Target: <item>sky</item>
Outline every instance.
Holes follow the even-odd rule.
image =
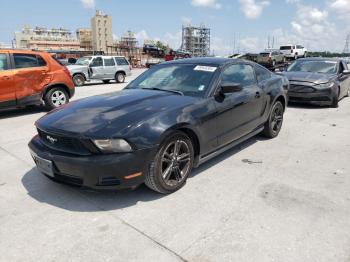
[[[90,27],[90,20],[97,9],[113,16],[113,29],[114,37],[118,38],[129,30],[133,31],[141,44],[147,39],[161,40],[175,49],[179,48],[181,44],[181,28],[183,24],[199,25],[203,23],[211,29],[211,51],[217,55],[224,55],[236,52],[256,52],[261,51],[268,47],[268,38],[274,39],[274,47],[290,43],[301,44],[313,51],[343,51],[346,37],[350,32],[350,0],[146,0],[59,0],[0,0],[1,9],[0,22],[0,42],[11,43],[15,31],[20,31],[24,25],[48,27],[63,27],[74,31],[78,28],[85,27]]]

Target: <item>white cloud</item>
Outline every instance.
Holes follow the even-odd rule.
[[[262,0],[239,0],[241,7],[241,9],[245,15],[248,19],[257,19],[261,15],[264,8],[270,4],[270,1],[266,0],[260,1]]]
[[[334,11],[337,15],[337,17],[346,20],[350,20],[349,14],[350,12],[350,0],[331,0],[328,2],[328,6],[330,11]]]
[[[221,4],[216,1],[218,0],[192,0],[192,5],[198,7],[207,7],[217,9],[221,9],[222,5]]]
[[[84,7],[90,9],[95,9],[95,0],[80,0]]]

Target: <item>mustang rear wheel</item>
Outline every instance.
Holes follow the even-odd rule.
[[[193,167],[194,155],[194,151],[191,139],[183,132],[176,131],[162,143],[158,151],[154,160],[150,165],[149,171],[146,177],[145,184],[151,189],[163,194],[168,194],[176,191],[184,185]]]
[[[281,102],[277,101],[273,106],[268,120],[265,125],[265,127],[262,133],[265,136],[269,138],[273,138],[277,137],[281,129],[283,122],[284,108]]]

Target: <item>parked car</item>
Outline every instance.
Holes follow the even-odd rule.
[[[286,62],[286,58],[282,52],[278,51],[264,51],[259,54],[257,58],[257,63],[258,63],[269,68],[274,67],[279,64],[283,64]]]
[[[44,104],[49,109],[53,109],[69,102],[69,100],[74,94],[75,88],[68,70],[57,61],[50,54],[43,52],[36,52],[24,50],[0,50],[0,108],[26,106]]]
[[[144,53],[153,55],[160,56],[164,55],[164,50],[163,50],[160,48],[154,45],[146,44],[145,44],[143,48],[143,51]]]
[[[307,57],[307,49],[304,47],[300,45],[285,45],[280,47],[280,51],[283,53],[286,58],[296,59],[304,57],[304,58]]]
[[[333,107],[338,107],[338,101],[345,96],[350,96],[350,72],[346,63],[341,59],[315,58],[305,58],[303,59],[299,59],[289,66],[283,74],[285,76],[290,80],[290,89],[288,93],[290,103],[291,102],[298,102],[311,103],[321,105],[330,105]]]
[[[67,67],[70,72],[72,76],[73,81],[76,86],[83,86],[86,81],[97,80],[102,80],[106,84],[115,79],[117,83],[121,83],[125,82],[125,77],[131,75],[131,67],[129,63],[125,57],[119,56],[88,56],[78,59],[74,65],[68,65]]]
[[[152,189],[163,194],[174,192],[184,185],[192,169],[232,147],[260,133],[270,138],[276,137],[281,129],[287,100],[286,91],[289,82],[285,77],[274,74],[258,64],[247,61],[219,58],[191,58],[168,62],[154,66],[128,85],[124,90],[111,94],[106,94],[77,101],[47,115],[35,123],[39,133],[30,141],[29,148],[39,171],[54,180],[95,189],[117,189],[135,187],[143,183]]]

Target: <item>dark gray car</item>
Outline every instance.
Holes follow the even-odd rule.
[[[329,105],[333,107],[338,107],[338,101],[343,98],[350,95],[350,71],[349,71],[346,63],[341,59],[313,58],[306,58],[302,59],[299,59],[289,66],[283,74],[285,76],[290,80],[290,88],[288,93],[289,101],[292,102],[299,102],[310,103],[320,105]]]

